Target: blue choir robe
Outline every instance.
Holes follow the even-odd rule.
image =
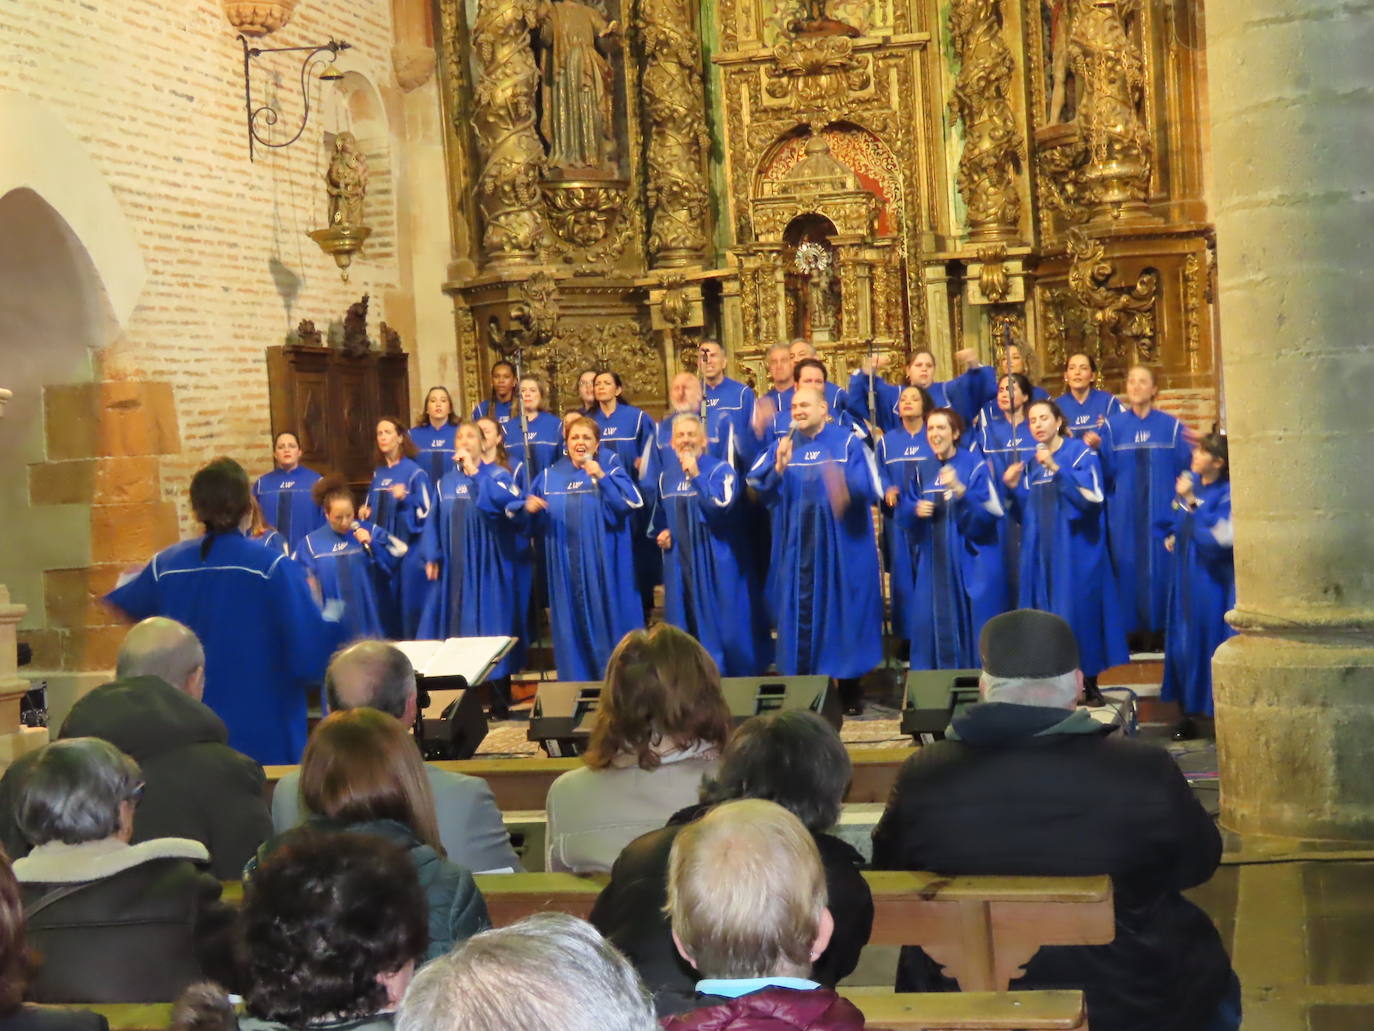
[[[647,506],[652,510],[660,473],[676,459],[671,445],[673,423],[678,413],[671,413],[655,425],[652,445],[646,452],[640,488]],[[736,448],[736,436],[733,423],[709,409],[705,419],[707,454],[730,464],[732,468],[737,468],[739,460]]]
[[[527,466],[531,480],[544,470],[552,466],[563,453],[562,420],[548,412],[540,411],[523,425],[518,414],[505,425],[505,445],[513,467]],[[526,485],[525,478],[516,478],[523,489]]]
[[[305,535],[325,523],[324,513],[312,497],[312,488],[322,477],[317,473],[299,464],[294,470],[287,472],[278,468],[264,475],[254,482],[252,492],[259,505],[265,521],[282,535],[286,542],[288,551],[294,550]]]
[[[830,424],[840,427],[862,441],[869,438],[868,429],[847,410],[840,408],[831,408],[829,412]],[[775,414],[771,423],[768,435],[769,442],[774,442],[788,435],[791,430],[791,414],[789,409]]]
[[[517,397],[513,397],[511,401],[500,401],[490,397],[480,402],[473,408],[471,416],[473,421],[491,415],[502,428],[504,432],[508,432],[509,424],[512,419],[518,419],[519,413],[516,403]]]
[[[323,615],[310,590],[304,569],[297,563],[236,531],[214,535],[205,558],[201,558],[202,537],[183,541],[159,552],[134,578],[112,590],[105,599],[134,621],[157,615],[174,619],[194,630],[205,652],[204,702],[226,722],[229,746],[266,765],[298,763],[307,737],[305,687],[321,680],[330,655],[345,640],[342,624]]]
[[[314,575],[324,600],[336,600],[343,604],[342,619],[349,639],[386,636],[378,596],[384,597],[407,549],[405,544],[374,523],[360,522],[360,526],[373,535],[369,548],[364,548],[351,532],[340,534],[327,525],[306,536],[293,556],[306,570]]]
[[[727,422],[731,428],[736,449],[737,471],[747,470],[764,443],[754,435],[752,424],[756,399],[754,392],[745,384],[726,376],[715,386],[704,384],[704,396],[708,416],[713,415]]]
[[[286,539],[278,532],[269,528],[261,536],[249,537],[275,553],[290,555],[290,548]]]
[[[996,376],[989,367],[979,367],[967,371],[951,380],[934,382],[927,388],[935,407],[950,407],[961,415],[967,428],[972,426],[974,417],[988,398],[988,387],[990,382],[993,399],[996,394]],[[893,384],[875,375],[872,384],[877,411],[876,427],[885,433],[901,424],[898,406],[901,392],[908,384]],[[870,388],[869,374],[857,370],[851,377],[847,393],[849,410],[857,417],[874,424],[874,416],[870,413],[868,393]],[[965,447],[972,439],[972,434],[965,432]]]
[[[827,379],[823,391],[829,411],[833,414],[843,411],[855,417],[853,402],[846,391]],[[792,397],[795,391],[795,386],[782,391],[772,387],[764,394],[764,398],[771,402],[778,414],[786,413],[789,420]],[[759,448],[766,446],[768,442],[766,439],[759,443]]]
[[[1108,494],[1107,505],[1109,540],[1120,592],[1122,612],[1127,631],[1156,632],[1164,630],[1171,560],[1154,526],[1169,517],[1177,475],[1190,468],[1191,452],[1181,424],[1175,417],[1154,408],[1142,419],[1129,410],[1113,414],[1102,427],[1100,453]]]
[[[637,487],[644,481],[643,468],[654,440],[654,421],[640,408],[618,401],[615,409],[608,416],[598,403],[591,412],[602,433],[600,450],[614,453]],[[662,577],[661,552],[647,534],[650,511],[648,506],[642,505],[631,514],[633,557],[637,588],[646,604]]]
[[[824,674],[837,679],[858,677],[876,667],[882,660],[882,606],[878,560],[871,508],[879,500],[880,486],[872,452],[849,431],[828,422],[812,437],[796,433],[792,460],[780,475],[775,468],[777,440],[761,453],[752,468],[747,481],[775,511],[771,600],[777,620],[776,666],[782,674]],[[842,516],[835,515],[825,478],[841,478],[849,493],[849,503]]]
[[[1068,434],[1076,439],[1080,439],[1089,430],[1101,433],[1101,427],[1110,416],[1126,411],[1126,406],[1114,395],[1104,390],[1091,387],[1084,401],[1080,403],[1070,391],[1054,399],[1064,417]]]
[[[415,461],[403,457],[395,466],[379,465],[374,474],[367,497],[371,520],[407,546],[397,573],[391,580],[388,594],[382,599],[382,621],[388,636],[394,639],[413,639],[430,589],[417,545],[432,504],[432,487],[428,476]],[[399,501],[390,492],[394,484],[404,485],[408,494]]]
[[[977,452],[957,449],[947,461],[934,457],[923,465],[899,501],[896,522],[903,527],[915,572],[905,634],[910,640],[910,669],[976,669],[981,663],[978,644],[984,623],[1007,609],[1005,579],[997,543],[997,524],[1003,520],[1004,510],[985,461]],[[942,469],[951,466],[966,489],[962,497],[948,496],[937,480]],[[931,517],[919,517],[915,510],[917,501],[931,501],[936,507]]]
[[[489,675],[495,680],[523,667],[525,652],[525,619],[522,609],[529,599],[522,591],[516,567],[520,560],[519,531],[523,523],[524,496],[511,471],[493,463],[482,463],[471,477],[455,464],[437,485],[435,506],[422,531],[420,546],[423,562],[439,564],[440,572],[422,615],[418,638],[440,640],[450,637],[511,636],[521,640]]]
[[[757,592],[740,561],[737,537],[741,523],[731,515],[738,502],[741,481],[731,464],[707,454],[698,459],[699,476],[686,476],[675,453],[669,452],[657,477],[650,533],[656,538],[664,528],[672,533],[672,546],[664,555],[665,620],[693,635],[711,655],[723,676],[755,676],[766,670],[766,630],[753,613]]]
[[[905,493],[919,477],[923,468],[934,459],[923,429],[912,435],[900,422],[878,441],[875,457],[881,484],[885,497],[890,488],[896,488],[900,495]],[[905,528],[893,519],[890,512],[885,511],[884,522],[887,537],[886,558],[888,565],[891,614],[891,624],[895,637],[906,637],[909,601],[915,581],[915,568],[912,562],[913,551]]]
[[[457,424],[447,424],[436,430],[427,422],[410,430],[411,438],[418,451],[415,461],[425,471],[431,485],[436,484],[453,467]]]
[[[1171,583],[1166,631],[1162,701],[1178,701],[1184,714],[1214,715],[1211,670],[1212,656],[1223,641],[1236,633],[1223,618],[1236,601],[1230,480],[1219,480],[1209,486],[1196,481],[1193,492],[1199,503],[1197,509],[1173,508],[1171,520],[1161,530],[1174,535],[1174,573]]]
[[[980,425],[977,436],[977,448],[988,464],[993,484],[1008,515],[997,522],[998,548],[1002,561],[1007,592],[1006,605],[1008,609],[1016,606],[1019,592],[1020,547],[1021,537],[1020,513],[1014,502],[1013,491],[1006,487],[1003,477],[1010,466],[1019,461],[1028,467],[1034,460],[1036,443],[1024,418],[1013,426],[1000,410]]]
[[[982,405],[978,413],[975,427],[967,432],[976,440],[976,432],[990,422],[999,418],[1006,419],[997,402],[997,392],[996,385],[997,381],[1005,377],[1005,372],[993,378],[992,397]],[[1030,398],[1027,404],[1031,402],[1049,399],[1049,394],[1043,387],[1033,384]],[[980,367],[979,372],[986,370],[991,371],[991,367]]]
[[[534,480],[533,493],[547,501],[548,509],[533,516],[534,531],[543,535],[555,660],[559,680],[600,681],[614,647],[627,632],[644,626],[643,612],[635,581],[631,537],[631,517],[643,508],[643,500],[631,476],[620,462],[600,462],[606,474],[598,483],[564,457]]]
[[[1075,632],[1080,652],[1080,667],[1086,676],[1095,676],[1108,667],[1129,662],[1116,587],[1106,542],[1105,497],[1098,455],[1081,442],[1065,438],[1054,456],[1059,471],[1053,475],[1032,458],[1014,494],[1022,525],[1019,606],[1056,613],[1067,621]]]

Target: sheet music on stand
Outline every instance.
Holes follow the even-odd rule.
[[[516,638],[505,636],[451,638],[441,641],[398,641],[393,643],[410,659],[415,670],[422,703],[421,719],[426,722],[441,720],[447,708],[461,696],[461,692],[482,682],[516,643]]]

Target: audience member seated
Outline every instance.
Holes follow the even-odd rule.
[[[666,1031],[859,1031],[864,1025],[863,1013],[833,990],[810,979],[812,968],[827,946],[835,924],[827,904],[825,873],[813,836],[796,816],[775,803],[759,798],[724,803],[679,831],[670,853],[668,900],[673,935],[680,953],[698,972],[696,1009],[663,1020]]]
[[[397,1018],[398,1031],[659,1031],[650,997],[630,963],[586,922],[562,913],[538,913],[511,925],[476,935],[446,956],[426,965],[414,978]]]
[[[374,836],[302,830],[262,862],[245,891],[242,914],[243,946],[246,962],[245,1016],[236,1017],[226,993],[216,985],[202,983],[190,987],[173,1008],[172,1031],[280,1031],[318,1028],[333,1031],[389,1031],[400,1001],[426,948],[425,899],[413,866],[401,849]]]
[[[606,872],[628,842],[663,825],[672,814],[696,801],[702,777],[713,772],[731,729],[731,716],[721,691],[718,669],[708,653],[687,633],[667,623],[627,633],[611,655],[583,767],[563,774],[550,786],[547,802],[547,871]]]
[[[814,838],[824,868],[828,900],[835,927],[828,946],[812,966],[809,977],[830,988],[854,970],[871,931],[874,910],[871,893],[861,874],[862,856],[848,844],[826,832],[837,823],[851,774],[850,757],[834,728],[817,714],[801,709],[752,718],[741,725],[724,749],[717,774],[703,783],[700,803],[674,814],[667,826],[635,839],[621,854],[588,919],[629,958],[651,989],[660,1016],[695,1008],[695,976],[674,945],[665,909],[670,849],[684,826],[701,817],[714,805],[739,798],[762,798],[778,803],[800,819]]]
[[[135,809],[144,787],[138,765],[105,740],[73,737],[42,748],[29,770],[18,798],[18,824],[35,848],[13,865],[21,886],[30,940],[44,961],[30,985],[29,997],[36,1002],[68,1003],[167,1002],[203,975],[201,962],[229,925],[229,911],[219,902],[220,882],[196,867],[210,860],[204,844],[188,839],[163,837],[131,845]]]
[[[22,1004],[31,974],[34,960],[26,942],[24,914],[20,890],[7,858],[0,855],[0,1031],[107,1031],[108,1025],[105,1017],[88,1011],[38,1007]]]
[[[456,943],[491,925],[486,906],[469,870],[447,859],[438,835],[433,799],[420,752],[406,728],[393,717],[368,707],[333,713],[318,725],[308,741],[301,765],[301,795],[306,809],[313,814],[304,829],[347,831],[383,838],[407,851],[427,900],[429,959],[444,954]],[[265,844],[259,856],[269,855],[303,829],[296,829]],[[255,876],[251,863],[244,879]]]
[[[1205,914],[1182,896],[1181,890],[1207,881],[1220,863],[1221,836],[1165,748],[1115,735],[1075,707],[1083,686],[1077,643],[1068,624],[1057,616],[1033,610],[1018,610],[990,619],[981,634],[981,701],[954,718],[949,739],[917,750],[900,772],[892,798],[874,834],[874,868],[929,870],[948,875],[1111,875],[1115,892],[1116,938],[1108,945],[1041,948],[1012,989],[1082,988],[1093,1031],[1132,1031],[1165,1027],[1178,1031],[1222,1031],[1239,1027],[1239,988],[1217,932]],[[904,948],[896,983],[898,991],[958,990],[918,948]]]
[[[490,787],[481,778],[450,772],[426,763],[425,769],[435,804],[440,842],[453,862],[477,873],[515,872],[521,868]],[[414,727],[417,709],[416,677],[409,659],[398,649],[385,641],[369,640],[356,643],[334,654],[326,673],[325,685],[331,708],[338,711],[370,706],[396,718],[407,728]],[[298,770],[292,770],[279,780],[272,797],[272,824],[279,834],[302,821]]]
[[[166,617],[151,617],[135,625],[125,637],[118,656],[115,681],[97,688],[78,700],[61,727],[60,738],[97,737],[108,741],[139,763],[146,787],[135,817],[133,843],[164,837],[190,838],[204,843],[211,856],[210,871],[219,879],[236,879],[247,861],[271,832],[271,819],[263,795],[264,773],[259,763],[227,746],[228,732],[222,720],[201,701],[204,679],[204,652],[192,630]],[[28,764],[23,758],[11,766],[0,781],[0,823],[5,824],[4,842],[12,857],[27,854],[28,845],[13,822],[13,802]]]

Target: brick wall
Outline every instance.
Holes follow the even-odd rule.
[[[369,328],[375,339],[380,320],[405,329],[417,323],[409,265],[402,266],[407,227],[397,218],[395,189],[407,158],[407,121],[437,130],[438,119],[406,119],[425,90],[404,97],[392,81],[390,0],[302,1],[289,25],[256,43],[275,48],[342,38],[354,46],[338,62],[350,73],[344,85],[370,94],[335,97],[332,84],[313,86],[311,122],[299,142],[282,150],[259,148],[256,163],[248,160],[240,45],[215,0],[24,0],[0,5],[0,94],[22,94],[42,105],[55,130],[74,136],[110,187],[136,241],[148,274],[137,305],[122,325],[111,320],[87,376],[4,383],[32,395],[78,382],[152,384],[165,393],[172,445],[111,451],[97,443],[60,454],[51,424],[39,432],[47,453],[0,455],[0,479],[30,481],[29,521],[59,514],[91,526],[93,549],[100,530],[128,541],[105,541],[90,565],[34,559],[24,576],[27,620],[45,665],[91,668],[110,652],[54,646],[56,634],[99,623],[88,603],[93,591],[111,581],[113,560],[131,564],[171,534],[195,532],[185,498],[190,474],[212,456],[233,455],[255,476],[271,468],[265,352],[303,317],[324,328],[365,291],[372,296]],[[362,108],[371,112],[367,135],[375,163],[367,218],[378,230],[379,247],[354,263],[349,284],[305,233],[325,225],[324,134],[348,128]],[[298,54],[254,62],[255,102],[275,94],[283,108],[275,138],[286,138],[299,125]],[[152,516],[105,526],[110,468],[93,457],[134,454],[146,468],[138,501]],[[108,387],[62,398],[70,429],[100,431]],[[56,346],[33,334],[8,334],[0,324],[0,380],[17,378],[4,359],[8,349]],[[410,208],[447,205],[441,178]],[[98,291],[68,298],[73,305],[101,305]],[[41,151],[43,138],[9,142]],[[27,183],[41,197],[44,182]],[[140,541],[140,555],[125,554]]]

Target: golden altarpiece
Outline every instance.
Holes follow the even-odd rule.
[[[1028,345],[1052,391],[1069,352],[1089,350],[1112,386],[1135,360],[1158,367],[1163,387],[1210,394],[1216,386],[1211,299],[1213,240],[1203,198],[1205,124],[1201,7],[1192,0],[454,0],[438,0],[455,254],[446,289],[454,298],[465,403],[483,396],[491,362],[512,350],[555,383],[559,402],[572,402],[578,372],[602,364],[620,371],[632,402],[659,411],[672,373],[693,366],[696,340],[723,339],[732,354],[732,375],[763,386],[767,348],[802,336],[814,342],[837,380],[873,352],[901,367],[912,348],[929,345],[946,375],[961,346],[997,361],[1007,341]]]

